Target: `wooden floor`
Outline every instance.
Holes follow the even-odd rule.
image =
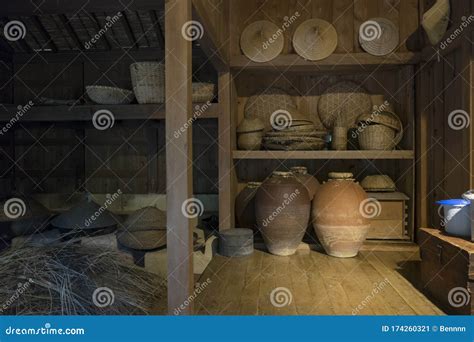
[[[195,313],[202,315],[381,315],[439,315],[444,313],[416,289],[419,263],[418,249],[402,251],[362,251],[358,257],[347,259],[334,258],[318,251],[298,251],[295,255],[288,257],[279,257],[257,250],[252,256],[239,258],[214,257],[200,280],[203,290],[195,301]],[[204,283],[207,279],[211,280],[208,285]]]

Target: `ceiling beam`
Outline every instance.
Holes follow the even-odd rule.
[[[2,2],[2,15],[10,16],[14,15],[29,16],[34,15],[53,14],[76,13],[82,10],[88,12],[116,12],[128,10],[162,10],[164,6],[164,0],[92,0],[31,0],[21,0],[9,1],[11,0]]]

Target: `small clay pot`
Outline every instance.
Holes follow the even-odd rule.
[[[291,172],[279,172],[275,171],[271,177],[264,181],[258,190],[256,196],[256,216],[259,229],[262,234],[265,244],[270,253],[282,256],[293,255],[301,242],[307,227],[310,214],[310,198],[305,186],[301,184]]]
[[[260,150],[261,148],[263,136],[263,130],[259,131],[251,132],[239,133],[238,135],[238,139],[237,144],[239,149],[242,150]]]
[[[254,230],[258,230],[258,228],[255,213],[255,196],[258,189],[262,183],[260,182],[249,182],[246,186],[237,196],[235,200],[235,212],[236,222],[238,227],[249,228]]]
[[[339,257],[352,257],[356,256],[366,238],[370,226],[369,219],[364,215],[364,206],[368,197],[366,193],[360,185],[354,182],[351,173],[342,178],[343,174],[338,174],[338,178],[331,179],[326,183],[322,185],[316,194],[312,206],[313,224],[316,234],[328,255]]]

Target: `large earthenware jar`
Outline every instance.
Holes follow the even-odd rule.
[[[351,257],[356,256],[366,238],[370,225],[366,214],[364,217],[364,207],[368,202],[368,196],[361,186],[354,181],[352,173],[330,173],[330,178],[328,182],[322,185],[316,194],[312,206],[313,225],[317,236],[327,253],[332,256],[339,257]]]
[[[258,190],[256,196],[256,216],[259,229],[263,236],[265,244],[270,253],[277,255],[285,256],[294,254],[304,235],[308,223],[310,212],[310,199],[306,188],[296,178],[291,172],[273,172],[272,176],[265,181]]]
[[[308,173],[307,168],[303,166],[295,166],[297,167],[292,167],[291,170],[294,175],[298,181],[304,185],[308,191],[310,199],[311,200],[313,200],[314,196],[320,185],[317,179]]]
[[[246,228],[257,229],[257,225],[255,213],[255,199],[256,193],[262,182],[249,182],[246,186],[237,196],[235,200],[235,210],[236,222],[238,227]]]

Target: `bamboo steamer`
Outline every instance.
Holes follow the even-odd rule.
[[[257,224],[255,210],[255,199],[256,193],[262,182],[249,182],[246,186],[237,196],[235,200],[235,213],[237,225],[244,228],[250,228],[257,231]]]
[[[364,206],[368,197],[365,191],[359,184],[355,183],[352,174],[345,174],[337,178],[331,179],[326,183],[322,185],[316,194],[312,207],[313,225],[317,236],[328,255],[345,258],[356,256],[366,238],[370,225],[367,214],[364,217]]]
[[[259,188],[256,195],[256,216],[259,229],[262,234],[265,244],[270,253],[282,256],[286,256],[294,254],[304,235],[310,216],[310,199],[306,188],[296,178],[291,172],[281,172],[275,171]]]

